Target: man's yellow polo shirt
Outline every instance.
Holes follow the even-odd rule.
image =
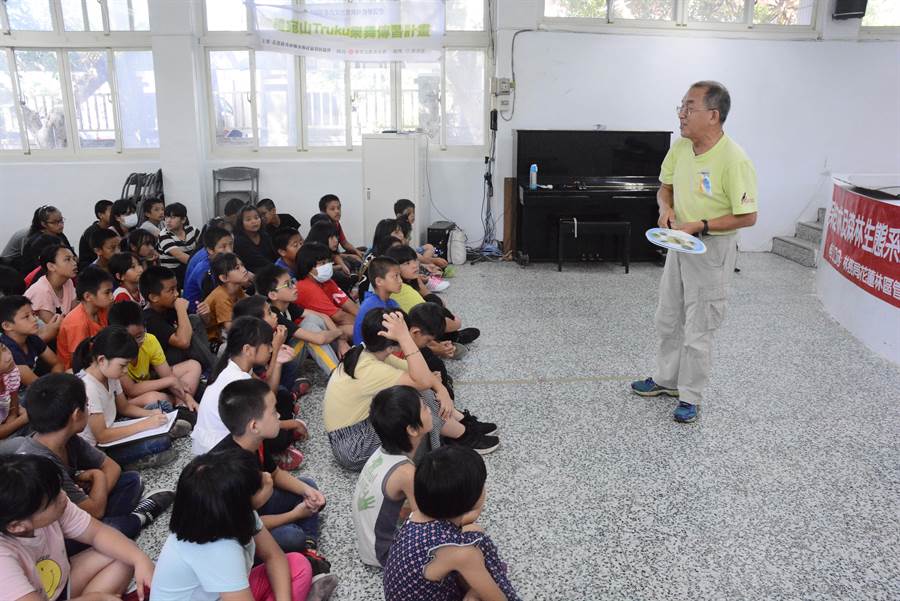
[[[709,220],[728,215],[739,215],[757,212],[757,179],[754,166],[742,148],[726,135],[721,138],[709,151],[695,156],[692,142],[686,138],[679,138],[670,149],[663,162],[659,179],[662,183],[672,185],[674,189],[674,209],[678,223],[695,222],[705,219]],[[732,230],[709,232],[713,235],[733,234]]]

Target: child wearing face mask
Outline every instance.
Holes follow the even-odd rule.
[[[315,243],[307,243],[298,251],[296,260],[298,279],[296,286],[298,294],[296,304],[302,308],[326,315],[343,331],[348,339],[352,338],[355,319],[360,307],[346,295],[332,279],[333,273],[332,252],[327,246]]]
[[[116,232],[121,237],[125,237],[129,231],[135,228],[138,223],[138,217],[135,203],[129,199],[119,199],[114,202],[111,209],[111,225]]]

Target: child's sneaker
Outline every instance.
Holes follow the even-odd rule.
[[[170,438],[175,439],[182,438],[187,436],[192,432],[192,427],[189,422],[179,418],[175,420],[173,425],[169,432]]]
[[[142,528],[150,524],[172,506],[175,496],[174,491],[164,490],[158,490],[151,493],[139,502],[131,512],[143,517],[142,522]]]
[[[459,422],[465,426],[468,431],[470,429],[483,435],[490,435],[495,433],[498,429],[496,424],[488,422],[480,422],[477,417],[472,414],[467,410],[463,410],[463,419]]]
[[[182,420],[190,424],[191,428],[196,425],[197,417],[197,413],[191,410],[185,406],[179,406],[176,408],[177,414],[177,419]]]
[[[698,406],[684,402],[680,402],[673,414],[673,418],[676,422],[683,423],[694,423],[698,418]]]
[[[282,453],[273,455],[273,458],[276,462],[279,468],[288,471],[297,470],[304,460],[303,454],[295,448],[290,447]]]
[[[330,598],[337,586],[338,582],[336,575],[328,573],[322,573],[312,577],[311,585],[305,601],[326,601]]]
[[[473,429],[466,429],[465,433],[458,439],[442,438],[442,441],[446,444],[463,446],[471,449],[482,455],[490,454],[496,450],[500,445],[499,437],[484,435],[477,432]]]
[[[480,337],[480,331],[478,328],[463,328],[456,332],[456,337],[455,342],[465,345],[471,344]]]
[[[311,565],[313,575],[316,576],[322,574],[326,574],[330,573],[331,565],[327,559],[319,553],[317,549],[313,547],[308,547],[300,553],[305,556]]]
[[[297,378],[291,392],[295,400],[296,400],[309,393],[312,387],[311,381],[308,378],[302,377],[301,378]]]
[[[444,291],[449,287],[450,283],[437,276],[430,276],[426,282],[426,286],[428,290],[435,293]]]
[[[148,455],[136,461],[124,467],[131,471],[141,471],[146,469],[162,467],[170,464],[177,460],[177,452],[173,447],[157,453]]]
[[[641,396],[648,397],[654,397],[664,394],[673,397],[678,397],[679,393],[677,389],[670,389],[656,384],[652,378],[648,378],[641,381],[636,381],[631,383],[631,388],[633,392]]]

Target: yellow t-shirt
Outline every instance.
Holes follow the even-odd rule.
[[[415,305],[424,303],[425,301],[418,291],[409,285],[404,283],[398,293],[391,294],[390,298],[397,303],[404,312],[408,314]]]
[[[663,162],[659,179],[662,183],[672,185],[674,189],[674,209],[678,223],[709,220],[728,215],[739,215],[757,212],[757,179],[754,166],[741,147],[731,140],[726,134],[708,151],[698,156],[694,154],[692,142],[686,138],[680,138],[670,149]],[[732,230],[709,232],[714,235],[730,234]]]
[[[154,335],[147,333],[139,349],[137,357],[134,363],[130,363],[127,367],[127,371],[132,380],[138,382],[150,379],[150,367],[160,365],[166,362],[166,358],[163,350],[158,340]]]
[[[383,363],[373,353],[364,350],[360,356],[352,377],[344,372],[343,364],[333,371],[326,388],[323,406],[323,420],[326,431],[330,432],[359,423],[368,417],[372,399],[379,392],[396,384],[398,380],[408,369],[406,361],[390,354]]]

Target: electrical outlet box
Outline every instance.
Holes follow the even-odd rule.
[[[511,107],[511,100],[508,96],[503,98],[498,98],[496,104],[497,109],[502,112],[510,111]]]
[[[500,78],[494,77],[492,80],[492,94],[496,96],[501,96],[510,95],[514,84],[510,78]]]

